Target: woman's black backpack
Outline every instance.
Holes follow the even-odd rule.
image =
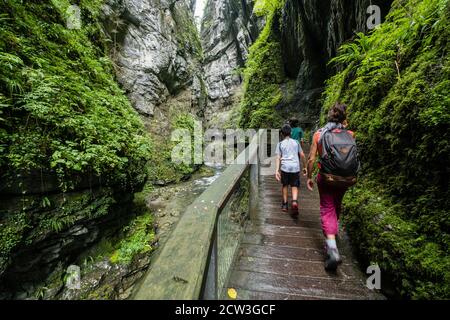
[[[324,177],[325,183],[338,186],[351,186],[355,184],[358,171],[360,167],[360,163],[358,159],[358,155],[356,142],[352,135],[345,128],[340,130],[325,130],[322,134],[321,142],[322,144],[322,155],[320,160],[321,166],[321,173]]]

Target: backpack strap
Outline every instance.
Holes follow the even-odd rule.
[[[327,155],[326,148],[324,148],[323,140],[325,135],[326,134],[334,130],[335,129],[346,130],[342,124],[340,123],[328,122],[323,128],[319,129],[320,134],[318,143],[321,144],[322,148],[322,153],[321,157],[325,157]]]

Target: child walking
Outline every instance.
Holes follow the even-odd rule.
[[[303,173],[306,177],[306,157],[298,141],[291,138],[291,127],[288,125],[284,125],[281,130],[283,140],[276,146],[276,180],[282,183],[282,195],[283,199],[282,204],[282,210],[287,213],[288,209],[288,188],[291,187],[292,193],[292,209],[294,213],[298,213],[298,196],[300,184],[300,159],[302,160],[303,168]]]

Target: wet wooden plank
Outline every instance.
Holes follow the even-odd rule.
[[[248,227],[246,234],[258,234],[266,236],[296,236],[300,238],[311,238],[324,243],[322,231],[318,229],[314,229],[301,227],[294,227],[284,226],[270,225],[261,221],[253,223],[253,227]],[[277,232],[278,229],[281,232]],[[284,232],[281,231],[284,230]]]
[[[259,245],[274,246],[293,247],[302,248],[310,248],[319,250],[323,249],[323,241],[319,240],[316,238],[306,238],[290,236],[276,235],[274,236],[255,233],[246,233],[243,238],[242,243],[249,244]]]
[[[282,198],[278,197],[277,199],[273,200],[263,199],[265,200],[260,201],[259,206],[262,208],[266,211],[270,211],[279,212],[281,209],[282,202]],[[311,213],[316,214],[318,217],[320,214],[320,207],[317,200],[317,203],[306,203],[301,199],[298,200],[298,202],[299,208],[304,210],[311,211]],[[288,202],[289,207],[290,209],[292,205],[290,200]]]
[[[241,288],[249,290],[264,291],[285,294],[294,294],[305,295],[324,298],[330,297],[344,299],[353,299],[357,298],[364,299],[376,298],[375,294],[365,287],[363,281],[344,281],[340,279],[332,279],[316,278],[305,276],[281,275],[272,274],[268,275],[263,273],[240,271],[236,270],[233,274],[229,282],[229,286],[236,288]]]
[[[347,280],[358,280],[360,275],[359,272],[355,271],[354,266],[350,264],[342,264],[336,273],[330,273],[325,271],[322,261],[312,261],[304,260],[300,261],[296,260],[291,260],[267,258],[260,258],[245,256],[241,256],[236,264],[236,270],[271,274],[284,275],[305,276],[336,279]]]
[[[259,216],[259,220],[263,220],[267,218],[281,219],[288,220],[300,221],[300,222],[304,221],[320,223],[321,221],[320,216],[316,214],[306,213],[303,210],[299,209],[301,210],[296,215],[291,211],[287,213],[280,210],[279,212],[274,212],[270,211],[260,212]]]
[[[319,300],[324,298],[322,297],[312,296],[296,294],[289,294],[281,293],[254,291],[239,288],[235,291],[237,291],[237,300]],[[227,295],[225,291],[223,296],[227,300],[231,300]],[[331,300],[337,299],[335,300],[342,300],[331,297],[325,297]]]
[[[302,261],[300,260],[318,261],[323,262],[323,249],[304,248],[296,247],[265,246],[261,245],[249,244],[242,244],[241,249],[240,255],[245,256],[264,258],[274,258],[290,260],[295,260]]]
[[[294,219],[290,219],[282,218],[284,219],[276,218],[265,218],[265,223],[271,225],[283,226],[290,227],[300,227],[313,229],[317,229],[321,230],[321,225],[319,221],[307,221]]]
[[[247,227],[246,230],[247,233],[259,233],[265,235],[269,235],[276,236],[274,235],[295,236],[307,238],[313,238],[318,240],[323,241],[323,236],[321,232],[317,232],[316,230],[312,230],[308,228],[288,227],[282,226],[270,225],[263,223],[260,225],[252,224]]]

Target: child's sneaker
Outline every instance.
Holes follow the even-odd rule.
[[[281,208],[283,212],[287,212],[288,210],[288,203],[283,203],[281,207]]]

